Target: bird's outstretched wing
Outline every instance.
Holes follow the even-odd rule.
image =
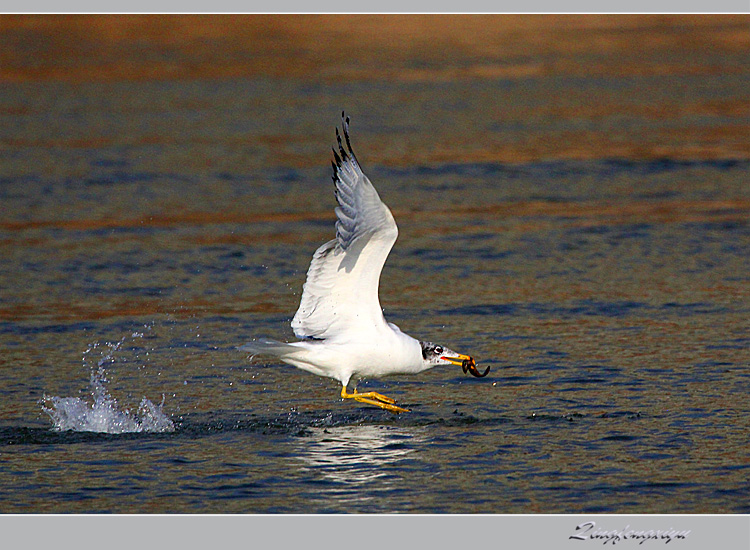
[[[396,223],[389,209],[381,200],[376,190],[362,171],[351,147],[348,128],[349,119],[342,113],[345,148],[337,128],[338,153],[334,147],[333,177],[338,205],[336,209],[336,238],[324,244],[315,252],[308,271],[299,308],[292,321],[292,327],[297,338],[328,339],[385,322],[378,298],[379,279],[384,263],[398,235]]]

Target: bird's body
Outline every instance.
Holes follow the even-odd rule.
[[[265,346],[264,351],[272,353],[287,363],[317,375],[334,378],[346,386],[350,380],[382,376],[386,374],[414,374],[428,369],[423,360],[419,341],[401,332],[395,325],[382,323],[377,329],[368,331],[367,338],[336,338],[328,340],[306,340],[284,344],[270,340],[258,340],[252,344]],[[248,351],[261,351],[258,347]]]
[[[395,374],[416,374],[440,364],[459,364],[476,376],[480,376],[471,357],[455,353],[446,348],[418,340],[404,333],[395,325],[386,321],[378,298],[379,279],[384,263],[398,235],[398,230],[393,216],[361,169],[350,145],[347,118],[343,122],[346,151],[337,130],[338,154],[334,148],[334,173],[335,193],[339,205],[336,209],[336,238],[322,245],[315,253],[308,271],[299,308],[292,321],[292,328],[300,341],[287,343],[266,339],[255,340],[241,347],[243,351],[274,355],[284,362],[317,375],[337,379],[342,385],[342,397],[373,404],[395,412],[407,410],[394,405],[394,400],[373,392],[348,394],[347,387],[351,380]]]

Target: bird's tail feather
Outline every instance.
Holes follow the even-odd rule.
[[[271,355],[281,358],[300,351],[298,347],[291,344],[285,343],[271,339],[264,338],[260,338],[247,343],[242,346],[238,347],[239,350],[255,354]]]

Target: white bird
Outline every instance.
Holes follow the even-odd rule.
[[[238,348],[252,353],[273,355],[284,362],[317,375],[337,379],[342,385],[341,396],[399,413],[409,410],[395,405],[395,400],[375,392],[357,392],[356,382],[363,378],[399,374],[415,374],[439,365],[456,364],[477,377],[486,376],[489,370],[479,373],[472,357],[457,353],[444,346],[418,340],[404,333],[395,325],[385,320],[378,298],[379,278],[386,259],[397,238],[398,230],[393,216],[361,169],[351,147],[348,128],[349,118],[341,114],[346,151],[337,127],[338,154],[334,148],[333,176],[337,206],[336,238],[324,244],[314,253],[303,289],[300,305],[291,323],[294,333],[300,341],[285,343],[267,339],[257,339]],[[350,394],[347,389],[352,379],[356,386]]]

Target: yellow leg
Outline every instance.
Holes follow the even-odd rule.
[[[369,398],[374,399],[381,402],[391,404],[395,404],[396,402],[395,400],[389,397],[383,395],[376,392],[368,392],[360,393],[355,390],[352,395],[357,395],[363,398]]]
[[[355,388],[351,394],[347,393],[346,386],[342,386],[341,397],[345,399],[351,398],[359,402],[371,404],[395,413],[410,412],[409,410],[395,405],[395,400],[376,392],[370,392],[358,393]]]

